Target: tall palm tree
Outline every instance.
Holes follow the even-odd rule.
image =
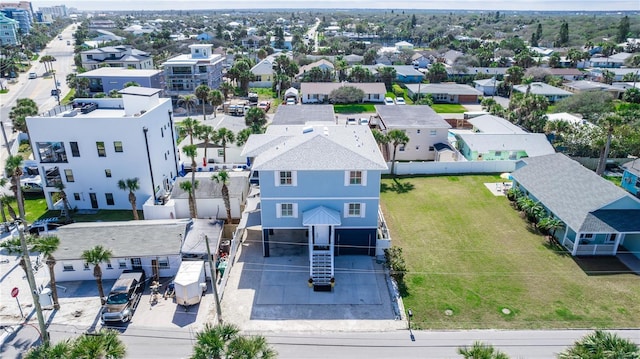
[[[178,99],[177,103],[179,106],[184,105],[184,106],[187,111],[188,116],[189,116],[191,115],[191,111],[195,106],[197,102],[196,99],[197,99],[195,95],[191,94],[186,94],[188,95],[180,95]]]
[[[122,359],[126,357],[126,347],[118,337],[119,333],[114,330],[101,330],[98,335],[85,335],[81,336],[75,340],[71,358],[85,358],[108,359]]]
[[[22,198],[22,196],[18,197],[18,191],[21,191],[20,180],[21,175],[22,177],[23,171],[21,166],[24,159],[19,155],[14,155],[16,156],[11,156],[6,160],[5,169],[6,174],[11,178],[11,190],[13,191],[15,199]]]
[[[205,122],[206,120],[206,115],[205,106],[209,99],[210,87],[205,84],[200,84],[195,90],[195,95],[202,105],[202,112],[204,117],[203,118]]]
[[[191,178],[189,195],[190,201],[190,213],[192,218],[197,218],[197,207],[195,199],[195,191],[197,188],[197,182],[195,179],[195,174],[197,167],[195,157],[197,154],[197,147],[194,145],[188,145],[183,147],[183,152],[186,156],[190,157],[192,161],[191,168]],[[181,189],[183,184],[185,182],[181,182]],[[183,190],[188,191],[185,187]]]
[[[216,138],[216,142],[220,145],[222,146],[223,152],[223,163],[226,163],[226,150],[227,144],[232,144],[235,140],[235,135],[232,131],[227,129],[227,128],[222,127],[217,130]]]
[[[628,358],[636,358],[640,357],[640,347],[632,341],[625,338],[621,338],[617,334],[600,330],[587,335],[574,343],[574,345],[558,355],[558,359],[605,359]]]
[[[463,358],[468,359],[507,359],[510,357],[508,355],[495,349],[493,346],[477,341],[470,347],[462,347],[458,348],[458,354],[462,355]]]
[[[222,93],[224,96],[224,100],[228,100],[227,99],[230,93],[233,93],[234,89],[234,87],[231,83],[227,82],[223,82],[222,84],[221,82],[219,89]]]
[[[381,151],[382,152],[386,162],[387,159],[388,161],[388,151],[386,147],[389,141],[389,138],[383,133],[379,130],[376,129],[372,130],[372,134]]]
[[[217,182],[222,184],[221,192],[226,211],[227,219],[227,223],[230,224],[232,220],[231,213],[231,207],[229,194],[229,190],[227,184],[229,181],[229,176],[228,171],[222,170],[219,172],[211,176],[211,179]]]
[[[71,223],[72,221],[71,207],[70,206],[66,192],[64,191],[65,187],[64,183],[60,182],[58,182],[55,187],[59,190],[60,197],[63,202],[64,212],[64,219],[65,223]]]
[[[208,98],[214,110],[214,119],[217,115],[217,107],[223,104],[224,100],[224,97],[222,93],[218,90],[211,90],[209,93]]]
[[[194,136],[196,136],[198,132],[198,126],[201,124],[197,120],[190,117],[187,117],[186,119],[181,122],[180,122],[179,126],[180,130],[183,134],[188,135],[190,138],[190,145],[193,145],[193,140]]]
[[[404,131],[397,129],[393,129],[387,133],[388,142],[392,144],[393,148],[392,163],[391,170],[391,174],[395,177],[395,166],[397,147],[400,145],[405,145],[409,142],[409,138]]]
[[[232,324],[221,324],[214,326],[207,323],[202,331],[196,334],[196,343],[194,346],[194,353],[191,357],[192,359],[229,358],[253,358],[270,359],[276,357],[276,352],[269,346],[264,337],[260,336],[244,337],[240,335],[239,328]]]
[[[131,205],[133,214],[134,220],[139,220],[139,216],[137,210],[136,197],[134,192],[140,188],[139,182],[139,178],[135,177],[135,178],[120,179],[118,182],[118,188],[125,191],[129,191],[128,199]]]
[[[195,192],[197,189],[200,181],[193,181],[193,183],[188,181],[184,181],[179,184],[181,189],[188,193],[189,205],[189,209],[191,218],[197,218],[197,211],[195,199]]]
[[[102,278],[102,270],[99,264],[109,262],[112,256],[112,252],[100,245],[98,245],[91,249],[86,250],[82,253],[81,258],[90,265],[94,265],[93,275],[95,277],[102,306],[105,302],[105,295],[103,287]]]
[[[203,166],[206,166],[208,159],[207,152],[209,144],[215,140],[217,136],[217,133],[214,128],[208,125],[202,125],[199,129],[197,134],[199,139],[204,142],[204,151]]]
[[[621,116],[615,114],[611,114],[604,117],[598,122],[602,127],[606,129],[606,140],[604,148],[601,152],[601,154],[596,171],[596,174],[602,176],[606,168],[606,164],[609,154],[614,130],[625,122],[625,119]]]
[[[46,236],[44,237],[39,237],[34,239],[33,244],[33,250],[42,253],[45,258],[46,256],[46,263],[49,269],[50,281],[50,285],[54,309],[59,309],[60,307],[56,284],[54,269],[56,264],[56,260],[52,254],[59,248],[60,242],[59,238],[54,236]]]

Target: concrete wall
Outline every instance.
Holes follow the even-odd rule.
[[[420,174],[438,174],[442,175],[451,174],[482,173],[495,173],[510,172],[515,170],[515,165],[516,161],[488,161],[472,162],[460,161],[458,162],[396,162],[395,167],[395,171],[397,175]],[[389,161],[388,165],[391,169],[391,164]],[[388,171],[383,173],[390,173]]]
[[[89,265],[88,269],[84,267],[84,260],[57,261],[54,271],[57,282],[84,280],[95,280],[93,273],[93,266]],[[124,269],[132,269],[130,257],[124,259],[126,264],[126,268],[120,268],[119,261],[120,258],[112,258],[110,262],[112,268],[108,268],[107,263],[100,264],[104,280],[113,279],[117,279]],[[181,262],[181,256],[177,254],[168,256],[169,262],[169,268],[159,270],[160,277],[173,277],[177,272]],[[142,257],[141,260],[142,267],[148,279],[153,275],[151,264],[152,260],[159,258],[154,256],[152,257]],[[73,265],[73,270],[64,270],[65,263]],[[111,288],[105,287],[105,295]]]

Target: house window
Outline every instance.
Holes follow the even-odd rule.
[[[127,267],[127,263],[125,259],[118,259],[118,264],[120,269],[126,269]]]
[[[68,262],[63,262],[63,271],[74,271],[74,268],[72,263]]]
[[[161,269],[168,269],[170,268],[169,261],[168,257],[160,257],[162,258],[158,258],[158,267]]]
[[[89,263],[85,263],[87,262],[83,263],[83,270],[90,270]]]
[[[68,182],[74,182],[74,177],[73,173],[71,169],[65,169],[64,171],[67,183]]]
[[[432,130],[434,129],[430,130],[430,136],[436,136],[437,134],[437,130]]]
[[[224,150],[222,149],[218,149],[217,154],[218,152],[218,157],[224,157]]]
[[[106,153],[105,146],[104,142],[96,142],[96,146],[99,158],[100,157],[106,157]]]
[[[404,152],[405,150],[405,146],[404,144],[400,144],[398,149],[400,152]]]
[[[295,186],[296,184],[296,173],[293,171],[279,171],[278,174],[276,186]]]
[[[76,201],[80,201],[81,197],[80,198],[80,193],[73,193],[74,199]]]
[[[70,142],[71,152],[73,157],[80,157],[79,149],[78,144],[77,142]]]
[[[352,185],[361,185],[362,183],[362,171],[350,171],[349,174],[349,184]]]
[[[640,188],[640,180],[637,180],[635,186],[635,187]]]
[[[291,203],[284,203],[280,205],[280,216],[283,217],[293,217],[293,204]]]
[[[112,193],[105,193],[106,201],[107,205],[114,205],[114,198]]]
[[[420,128],[419,130],[418,128],[416,131],[417,134],[420,134],[421,132]]]
[[[112,177],[112,173],[110,169],[105,169],[105,175],[107,178],[111,178]]]
[[[497,157],[501,157],[501,151],[495,151],[495,152],[494,156]]]
[[[431,152],[433,152],[435,150],[434,146],[429,146],[429,149],[427,149]]]
[[[112,262],[108,262],[106,265],[106,269],[113,269],[113,267],[111,263]]]
[[[123,152],[123,146],[121,141],[114,141],[114,148],[115,152]]]
[[[142,267],[141,258],[137,257],[138,258],[131,258],[132,269],[141,269]]]
[[[161,126],[161,136],[163,139],[164,135],[164,130]]]
[[[364,203],[346,203],[344,209],[345,217],[364,217],[364,213],[365,205]]]

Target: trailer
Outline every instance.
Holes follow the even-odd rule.
[[[174,286],[176,303],[185,307],[185,309],[200,302],[203,293],[207,290],[204,261],[183,261],[180,266],[174,281]]]

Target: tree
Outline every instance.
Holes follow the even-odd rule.
[[[538,228],[543,230],[549,233],[549,240],[551,241],[554,237],[556,231],[564,226],[564,223],[560,220],[550,215],[540,219],[538,223]]]
[[[640,104],[640,89],[636,88],[629,88],[624,92],[623,96],[623,100],[627,102],[638,104]]]
[[[518,66],[511,66],[513,67],[509,67],[506,71],[506,75],[505,82],[506,82],[512,86],[517,85],[521,83],[525,73],[525,71],[522,67]]]
[[[546,111],[548,107],[548,101],[544,96],[528,94],[521,94],[513,94],[509,106],[510,113],[508,115],[508,119],[515,124],[523,127],[529,131],[539,133],[544,132],[544,127],[547,119],[546,116]]]
[[[388,159],[388,152],[386,148],[386,146],[389,142],[389,140],[388,136],[384,134],[384,133],[377,129],[373,129],[375,130],[372,130],[372,134],[382,153],[385,160],[386,162]]]
[[[263,133],[262,129],[267,123],[266,115],[263,109],[256,107],[251,107],[245,114],[245,125],[251,128],[252,133]]]
[[[606,168],[606,164],[609,154],[611,147],[611,143],[614,131],[617,127],[623,124],[625,120],[622,116],[615,114],[609,114],[601,119],[598,124],[606,130],[606,139],[605,144],[600,157],[596,171],[596,174],[602,176]]]
[[[558,359],[610,359],[627,358],[631,359],[640,357],[640,348],[631,340],[619,337],[617,334],[601,330],[597,330],[576,341],[573,346],[558,355]]]
[[[60,309],[59,301],[56,284],[54,268],[57,260],[54,258],[53,253],[59,248],[60,242],[59,238],[54,236],[37,237],[33,241],[33,250],[42,253],[45,258],[46,256],[46,265],[48,266],[50,278],[50,286],[54,309],[56,310]]]
[[[10,109],[9,117],[12,121],[13,130],[23,132],[28,134],[28,129],[26,123],[26,117],[30,116],[34,116],[38,114],[38,107],[37,103],[33,100],[29,98],[21,98],[17,100],[17,101],[15,106]]]
[[[208,148],[210,143],[216,140],[217,136],[217,133],[212,126],[206,125],[202,125],[199,129],[197,135],[198,139],[202,140],[204,143],[204,149],[203,166],[207,166],[208,156]]]
[[[235,81],[239,86],[243,93],[247,93],[248,91],[249,83],[254,76],[252,72],[250,71],[252,67],[249,60],[245,58],[242,58],[235,61],[233,66],[228,70],[227,75],[231,79]]]
[[[361,103],[365,95],[364,91],[358,88],[351,86],[342,86],[338,88],[331,91],[328,97],[331,102],[340,104],[355,103]]]
[[[220,90],[211,90],[208,95],[208,99],[213,107],[214,111],[214,119],[217,115],[217,107],[223,104],[224,100],[224,97]]]
[[[613,98],[609,93],[597,91],[588,91],[575,94],[559,101],[555,105],[555,112],[561,112],[578,113],[584,118],[595,124],[602,115],[613,111]]]
[[[222,184],[221,192],[226,211],[227,219],[227,225],[232,223],[231,211],[231,207],[229,194],[229,190],[227,184],[229,181],[229,176],[228,171],[222,170],[219,172],[211,176],[211,179],[217,182]]]
[[[43,55],[39,60],[39,62],[44,64],[45,68],[45,72],[50,73],[53,71],[53,62],[57,61],[57,59],[51,55]]]
[[[106,263],[110,261],[112,256],[112,252],[100,245],[98,245],[91,249],[86,250],[82,253],[81,257],[86,263],[90,265],[94,265],[93,275],[95,277],[102,306],[105,302],[105,295],[103,287],[102,278],[102,270],[100,266],[101,263]]]
[[[193,145],[193,138],[197,136],[198,128],[200,124],[197,120],[190,117],[187,117],[186,119],[181,122],[180,121],[179,127],[180,131],[185,135],[188,135],[190,138],[190,145]]]
[[[129,191],[128,199],[131,205],[133,214],[134,220],[139,220],[139,216],[137,210],[135,191],[137,191],[140,187],[139,182],[139,178],[135,177],[135,178],[120,179],[118,182],[118,188],[125,191]]]
[[[393,129],[387,133],[388,142],[393,146],[392,164],[391,169],[391,174],[395,177],[395,166],[397,147],[400,145],[405,145],[409,142],[409,138],[404,131],[397,129]]]
[[[297,75],[299,71],[298,65],[285,55],[280,55],[274,60],[272,67],[274,71],[274,76],[277,81],[274,81],[274,88],[278,93],[279,98],[282,90],[283,92],[284,87],[289,86],[291,78]]]
[[[232,84],[228,82],[223,82],[222,84],[221,82],[219,89],[222,93],[224,96],[224,100],[226,101],[230,93],[233,93],[234,88]]]
[[[102,330],[96,335],[83,335],[76,339],[72,353],[72,358],[93,358],[116,359],[123,359],[126,355],[126,346],[122,343],[118,337],[119,333],[114,330]]]
[[[197,147],[194,145],[187,145],[182,148],[183,152],[186,156],[190,157],[192,161],[191,166],[191,182],[181,182],[180,187],[189,193],[189,205],[191,218],[197,218],[197,207],[195,197],[195,191],[198,185],[195,179],[195,174],[197,167],[195,157],[197,154]],[[189,183],[188,187],[183,186],[184,183]]]
[[[448,76],[445,66],[441,63],[438,62],[431,65],[429,69],[427,74],[427,78],[430,83],[439,83],[446,80]]]
[[[253,134],[252,129],[253,128],[246,128],[239,131],[236,135],[236,145],[242,147],[247,141],[250,135]]]
[[[397,78],[396,77],[397,73],[395,67],[386,66],[379,69],[378,72],[381,81],[384,82],[387,91],[391,90],[393,81]]]
[[[373,76],[370,70],[361,66],[357,65],[352,68],[348,77],[349,82],[363,83],[368,82],[372,82],[373,80]]]
[[[187,111],[187,115],[189,116],[191,115],[191,111],[195,106],[197,101],[196,100],[196,96],[191,94],[186,94],[188,95],[180,95],[177,101],[178,106],[180,106],[184,105],[184,106]]]
[[[468,359],[509,359],[508,355],[496,349],[491,345],[477,341],[470,347],[462,347],[458,348],[458,352],[463,358]]]
[[[30,348],[25,355],[24,359],[63,359],[72,358],[73,343],[70,339],[66,339],[57,343],[54,346],[48,343],[35,347]]]
[[[23,196],[18,197],[18,191],[22,191],[20,184],[20,178],[23,174],[22,165],[23,159],[19,154],[14,156],[9,156],[5,164],[5,172],[10,178],[11,185],[11,189],[13,192],[16,199],[23,197]],[[11,207],[9,207],[9,212],[11,215]],[[15,216],[15,212],[14,214],[11,216]]]
[[[563,21],[561,25],[558,37],[558,46],[565,46],[569,41],[569,26],[567,22]]]
[[[71,208],[68,199],[68,197],[65,191],[65,187],[64,183],[61,181],[55,185],[56,189],[58,189],[60,197],[63,202],[64,212],[63,210],[64,216],[64,222],[66,223],[70,223],[74,220],[72,220]]]
[[[616,38],[616,41],[619,43],[625,42],[629,33],[630,27],[630,21],[628,16],[624,16],[620,21],[620,23],[618,26],[618,30]]]
[[[207,323],[202,331],[196,334],[196,342],[191,359],[230,358],[252,358],[271,359],[276,357],[276,352],[269,346],[264,337],[260,336],[245,337],[241,336],[238,328],[232,324],[221,324],[214,326]]]
[[[215,139],[216,143],[218,143],[221,147],[222,145],[223,153],[223,163],[226,163],[226,150],[227,144],[233,144],[235,140],[235,135],[232,131],[227,129],[227,128],[222,127],[217,130],[217,133]]]
[[[205,84],[200,84],[195,90],[195,95],[202,105],[203,120],[206,121],[206,115],[205,106],[209,99],[210,90],[212,90]]]

